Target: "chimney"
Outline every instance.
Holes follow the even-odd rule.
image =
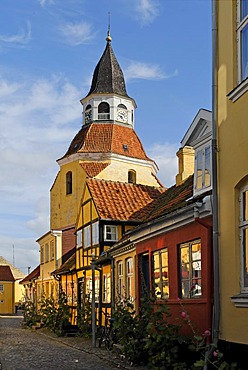
[[[188,177],[194,173],[194,150],[193,148],[189,146],[185,146],[185,147],[180,148],[176,154],[178,158],[178,173],[176,176],[176,186],[178,186],[182,184]]]

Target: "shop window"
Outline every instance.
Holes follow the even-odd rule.
[[[179,249],[180,267],[180,294],[181,298],[199,298],[202,296],[202,292],[201,285],[202,287],[201,264],[201,244],[199,240],[181,244]]]
[[[169,249],[165,248],[164,249],[154,252],[152,256],[153,258],[153,282],[155,297],[159,299],[168,299],[169,295],[169,288],[168,267],[168,250]]]

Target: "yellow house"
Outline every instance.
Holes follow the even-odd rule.
[[[219,217],[219,229],[214,231],[218,234],[220,295],[219,294],[220,306],[219,337],[223,344],[230,349],[235,348],[235,344],[240,344],[248,345],[248,239],[248,168],[247,164],[248,152],[248,19],[248,0],[226,0],[224,1],[213,1],[213,13],[215,17],[213,21],[213,40],[216,45],[214,51],[215,63],[214,75],[217,89],[212,90],[216,98],[214,110],[217,132],[218,203]]]
[[[77,224],[76,268],[78,280],[78,292],[82,292],[79,298],[79,303],[82,308],[86,300],[91,301],[92,297],[92,258],[94,258],[96,266],[95,277],[95,294],[97,306],[100,312],[107,311],[110,313],[110,309],[114,306],[117,296],[123,297],[127,296],[135,300],[135,279],[134,266],[135,250],[130,251],[127,257],[127,252],[125,249],[125,260],[122,256],[117,263],[117,269],[122,269],[122,280],[119,273],[119,281],[115,280],[113,260],[108,253],[110,247],[114,245],[123,235],[141,222],[146,207],[164,191],[164,188],[153,187],[145,185],[118,182],[95,179],[88,179],[82,203],[82,207]],[[100,325],[104,319],[100,314],[98,318]]]
[[[59,288],[58,281],[54,277],[52,273],[62,265],[74,252],[75,237],[74,236],[74,226],[69,226],[58,230],[54,230],[50,231],[41,237],[37,241],[40,246],[40,272],[39,276],[36,281],[37,289],[37,303],[43,298],[52,298],[56,299],[58,296]]]
[[[23,301],[25,291],[24,293],[24,291],[23,286],[19,284],[21,280],[25,277],[25,274],[19,269],[9,262],[4,258],[1,255],[0,258],[0,266],[9,266],[13,275],[15,280],[14,287],[14,300],[15,298],[14,304],[16,307],[20,304],[19,303]]]
[[[9,266],[0,266],[0,314],[14,314],[15,312],[15,280],[13,275]]]

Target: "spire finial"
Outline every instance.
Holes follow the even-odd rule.
[[[106,40],[108,43],[112,41],[112,39],[110,35],[110,12],[108,12],[108,31],[107,35]]]

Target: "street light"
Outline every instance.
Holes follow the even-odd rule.
[[[96,321],[95,304],[95,264],[96,258],[94,253],[92,253],[91,269],[92,271],[92,347],[95,348],[96,346],[96,324],[95,326]]]

